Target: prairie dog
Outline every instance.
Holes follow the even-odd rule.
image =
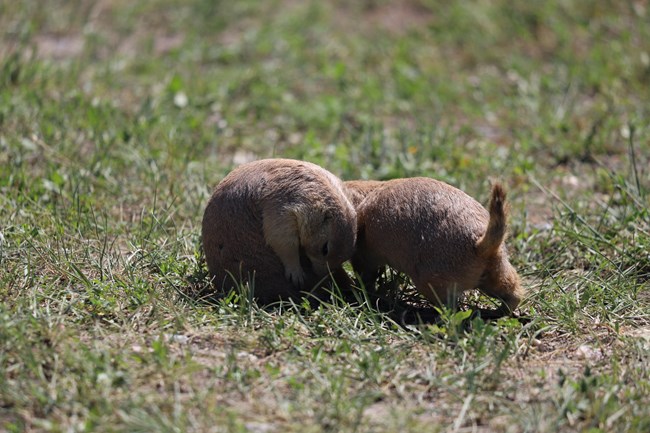
[[[495,314],[509,314],[518,306],[524,294],[517,273],[508,260],[505,244],[507,212],[506,205],[506,194],[500,183],[492,187],[489,212],[483,206],[464,192],[445,183],[427,178],[408,178],[386,181],[374,188],[358,206],[358,231],[357,248],[352,260],[353,267],[367,286],[373,286],[381,268],[386,264],[409,276],[420,294],[435,304],[445,303],[450,306],[455,306],[458,295],[466,290],[478,288],[485,294],[500,299],[503,304]]]
[[[355,208],[357,208],[366,196],[384,183],[383,181],[371,180],[352,180],[350,181],[345,181],[344,184],[347,195],[350,200]]]
[[[237,287],[237,283],[254,283],[254,297],[262,303],[298,297],[301,290],[309,290],[331,271],[340,276],[346,273],[339,266],[353,255],[356,236],[356,211],[344,193],[342,181],[328,171],[312,163],[286,159],[265,159],[241,165],[228,174],[216,187],[205,209],[202,224],[202,241],[208,268],[216,285],[227,289]]]

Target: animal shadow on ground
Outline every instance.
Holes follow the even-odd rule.
[[[353,281],[352,287],[340,288],[336,286],[326,289],[327,296],[324,296],[322,290],[319,296],[309,295],[304,298],[304,302],[295,305],[304,310],[316,308],[320,303],[328,303],[332,304],[344,302],[356,306],[366,304],[372,309],[383,314],[397,324],[404,327],[445,323],[440,311],[419,295],[416,289],[410,285],[408,277],[395,271],[389,270],[377,281],[376,290],[366,291],[357,280]],[[185,276],[185,284],[177,288],[178,293],[184,298],[202,304],[216,306],[225,299],[236,299],[233,292],[215,288],[211,282],[208,270],[203,266],[197,266],[192,273]],[[478,317],[489,323],[504,316],[496,314],[496,310],[487,308],[475,308],[461,303],[459,308],[472,310],[472,314],[462,321],[462,329],[467,332],[471,332],[471,322]],[[252,294],[247,287],[238,292],[240,302],[247,302],[249,306],[253,303]],[[282,307],[282,302],[277,302],[259,307],[268,311],[272,311]],[[515,315],[511,317],[523,324],[529,323],[532,319],[524,315]]]
[[[376,290],[371,292],[361,289],[351,294],[354,298],[349,300],[350,302],[359,301],[359,292],[367,296],[367,302],[378,311],[383,313],[400,325],[405,327],[417,325],[443,324],[445,320],[440,309],[432,306],[430,302],[421,296],[406,275],[389,269],[379,279],[376,283]],[[505,316],[495,309],[487,308],[478,308],[460,301],[459,308],[463,310],[470,310],[471,314],[462,321],[462,327],[466,332],[471,332],[471,324],[474,319],[480,317],[486,322],[494,321]],[[525,325],[532,320],[524,315],[514,314],[510,317]]]

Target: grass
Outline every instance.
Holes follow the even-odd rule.
[[[534,2],[421,0],[346,2],[159,0],[144,2],[48,1],[0,2],[0,411],[0,431],[211,431],[220,432],[351,431],[642,432],[650,430],[650,381],[646,364],[650,351],[650,239],[649,188],[650,12],[645,2]],[[367,305],[350,305],[337,300],[315,307],[301,305],[265,310],[233,294],[208,304],[185,295],[208,279],[199,251],[199,224],[210,190],[233,166],[251,159],[272,156],[302,158],[322,165],[344,179],[427,175],[449,182],[486,202],[490,178],[499,178],[508,186],[511,205],[511,257],[530,293],[520,311],[531,320],[503,319],[489,324],[462,311],[444,313],[439,324],[404,327]],[[487,302],[473,293],[466,303]]]

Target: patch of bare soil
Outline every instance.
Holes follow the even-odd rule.
[[[411,30],[424,27],[429,23],[431,16],[431,12],[422,6],[419,2],[406,0],[407,1],[399,1],[381,2],[366,9],[364,16],[369,26],[374,27],[378,27],[387,31],[392,34],[399,35],[404,34]]]
[[[84,47],[84,37],[80,34],[70,34],[66,35],[56,34],[46,34],[38,34],[34,40],[37,50],[37,56],[42,59],[57,60],[64,60],[77,57],[82,54]]]
[[[575,161],[550,168],[546,179],[531,179],[534,185],[525,196],[528,223],[539,229],[546,229],[552,226],[555,209],[565,209],[566,205],[572,206],[577,205],[581,206],[588,205],[590,212],[598,214],[607,207],[617,190],[606,179],[607,173],[624,173],[631,169],[626,157],[620,154],[598,155],[596,162],[587,162]],[[584,198],[589,197],[588,203]]]
[[[625,336],[635,338],[640,340],[643,342],[643,346],[649,350],[650,350],[650,325],[638,328],[626,327],[621,330],[621,334]]]
[[[335,24],[345,29],[358,28],[369,30],[379,29],[387,32],[392,35],[403,35],[409,32],[426,26],[431,18],[431,12],[416,1],[409,0],[380,2],[368,1],[362,6],[352,3],[337,2],[334,12]]]
[[[158,19],[154,17],[140,23],[130,32],[118,32],[112,22],[115,10],[124,6],[120,1],[112,0],[103,0],[90,5],[82,5],[89,8],[84,20],[70,24],[68,28],[53,31],[45,29],[35,35],[33,39],[38,57],[45,60],[62,61],[76,58],[83,54],[84,50],[87,46],[87,36],[92,36],[95,41],[92,45],[92,49],[96,50],[95,55],[108,58],[116,53],[129,58],[134,58],[142,52],[143,48],[151,48],[154,54],[163,55],[181,46],[184,41],[185,37],[182,33],[172,32]]]

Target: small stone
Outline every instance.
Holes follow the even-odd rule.
[[[174,105],[178,107],[179,108],[184,108],[188,103],[188,98],[187,96],[184,92],[180,91],[182,92],[177,92],[174,96]]]
[[[576,354],[580,359],[593,360],[598,360],[602,358],[602,353],[599,349],[595,349],[588,345],[581,345],[576,349]]]

